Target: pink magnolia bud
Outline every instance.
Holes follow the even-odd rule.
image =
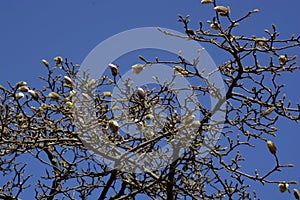
[[[146,97],[146,93],[145,92],[142,88],[138,88],[137,92],[138,94],[141,98],[145,98]]]
[[[64,76],[64,80],[65,80],[67,84],[72,84],[72,79],[70,77],[66,76]]]
[[[111,70],[113,76],[116,76],[118,73],[118,66],[114,64],[109,63],[111,64],[108,65]]]

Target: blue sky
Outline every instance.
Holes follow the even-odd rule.
[[[32,0],[20,1],[0,1],[0,23],[1,27],[0,36],[0,84],[4,84],[9,79],[13,84],[22,79],[38,87],[38,77],[46,72],[42,66],[41,59],[46,59],[50,61],[57,55],[68,58],[72,61],[80,64],[90,51],[99,43],[109,37],[123,31],[134,28],[151,26],[168,28],[183,32],[183,25],[177,22],[178,14],[191,14],[191,26],[196,28],[199,20],[206,21],[212,15],[210,6],[200,4],[200,0],[163,0],[142,1],[136,0],[118,1],[114,0],[108,1],[84,0],[62,0],[44,1]],[[219,0],[221,5],[230,5],[233,16],[240,16],[249,10],[257,8],[261,11],[246,21],[245,25],[241,25],[241,32],[250,35],[262,35],[265,28],[270,28],[272,23],[276,24],[282,38],[287,37],[292,33],[300,36],[299,7],[299,0],[287,0],[283,1],[277,0],[270,1],[266,0],[237,0],[225,1]],[[297,166],[293,169],[288,169],[274,177],[300,180],[300,159],[297,154],[300,150],[300,128],[298,124],[280,121],[278,135],[274,140],[279,150],[278,154],[282,163],[293,163]],[[254,150],[245,151],[249,156],[249,168],[259,165],[268,165],[272,160],[263,144]],[[293,102],[299,102],[300,98],[298,86],[300,82],[300,72],[282,78],[287,85],[286,92]],[[276,185],[271,185],[260,191],[263,199],[290,199],[286,194],[280,194]],[[220,56],[215,49],[203,44],[218,65],[227,58],[225,54]],[[292,52],[298,53],[299,47]]]

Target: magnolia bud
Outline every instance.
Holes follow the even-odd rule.
[[[201,0],[201,4],[207,4],[212,3],[212,0]]]
[[[270,152],[275,155],[277,150],[277,149],[275,145],[272,141],[268,140],[267,142],[267,146],[268,146]]]
[[[179,74],[183,76],[187,76],[189,72],[180,66],[175,66],[173,67],[174,71],[178,72]]]
[[[112,75],[115,76],[118,74],[118,66],[114,64],[110,64],[108,65],[111,70]]]
[[[69,101],[66,102],[67,107],[71,108],[73,105],[73,103]]]
[[[272,108],[268,108],[263,114],[263,116],[266,116],[270,114],[274,111],[275,107],[270,107]]]
[[[28,90],[28,93],[31,95],[34,100],[37,100],[39,97],[38,93],[33,90]]]
[[[25,86],[21,86],[20,88],[19,86],[19,90],[23,92],[28,92],[29,88],[30,87]]]
[[[221,16],[228,16],[230,12],[230,7],[221,6],[217,6],[213,8],[215,9],[214,10],[218,12]]]
[[[289,188],[288,189],[289,185],[289,184],[282,182],[284,183],[279,183],[278,187],[279,187],[280,192],[282,193],[288,190]]]
[[[58,56],[54,58],[54,60],[56,63],[56,65],[58,65],[62,63],[63,62],[63,58],[60,56]]]
[[[201,123],[199,120],[195,120],[197,121],[193,121],[191,125],[192,128],[196,128],[195,129],[200,127]]]
[[[119,128],[119,127],[118,123],[114,120],[110,120],[108,124],[109,126],[109,127],[113,133],[117,133]]]
[[[186,32],[189,36],[190,35],[195,36],[197,34],[191,29],[187,29]]]
[[[280,55],[278,58],[280,62],[281,65],[283,65],[287,63],[287,56],[285,55]]]
[[[42,61],[45,66],[48,67],[50,66],[48,61],[44,59]]]
[[[137,92],[139,96],[139,97],[144,99],[146,97],[146,93],[145,92],[142,88],[138,88]]]
[[[103,96],[107,97],[111,97],[112,96],[112,92],[110,91],[105,91],[107,92],[103,92]]]
[[[215,22],[211,24],[210,27],[215,30],[220,30],[220,27],[218,23]]]
[[[55,92],[50,92],[48,95],[48,97],[52,99],[57,100],[60,98],[59,94],[58,94]]]
[[[300,194],[298,190],[297,189],[293,189],[294,197],[298,200],[300,199]]]
[[[16,100],[18,100],[24,97],[24,94],[21,92],[17,93],[15,96]]]
[[[184,122],[185,124],[186,125],[187,125],[193,122],[193,121],[195,117],[195,115],[190,115],[186,117]]]
[[[155,117],[151,114],[147,114],[145,117],[146,120],[153,120],[154,118]]]
[[[89,89],[90,88],[91,88],[95,86],[96,80],[95,79],[91,79],[88,83],[87,85]]]
[[[65,80],[67,84],[72,84],[72,82],[73,82],[71,78],[67,76],[64,76],[64,80]]]
[[[16,86],[17,88],[27,85],[27,82],[23,81],[21,81],[17,83]]]
[[[136,64],[132,66],[132,73],[134,74],[138,74],[143,71],[144,67],[144,65],[140,64]]]

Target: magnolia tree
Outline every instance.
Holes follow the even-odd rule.
[[[1,180],[0,197],[4,199],[16,199],[30,195],[37,199],[132,199],[149,197],[151,199],[256,199],[257,195],[250,183],[272,184],[279,188],[279,192],[291,192],[297,200],[300,196],[293,180],[283,180],[271,179],[272,175],[294,165],[280,162],[276,147],[272,139],[278,133],[276,126],[279,118],[297,122],[300,118],[300,106],[295,106],[282,91],[284,86],[279,80],[279,76],[299,69],[295,62],[296,56],[287,54],[288,50],[300,45],[299,37],[292,36],[287,39],[281,39],[274,24],[270,30],[266,29],[261,37],[233,34],[242,22],[259,11],[255,9],[236,19],[232,18],[229,7],[221,6],[214,0],[201,0],[202,4],[211,10],[212,18],[205,23],[200,22],[198,27],[190,27],[189,16],[179,16],[179,21],[184,27],[185,35],[163,29],[155,30],[162,36],[176,38],[185,43],[194,42],[213,46],[228,56],[227,61],[219,64],[216,68],[208,68],[213,62],[205,61],[206,51],[200,48],[193,59],[184,55],[185,50],[180,51],[172,62],[159,56],[152,60],[145,55],[139,57],[140,63],[133,65],[128,73],[116,62],[108,63],[101,76],[94,78],[92,72],[59,57],[54,58],[54,62],[43,61],[47,74],[41,78],[45,85],[40,88],[33,88],[23,80],[13,85],[10,81],[4,86],[0,86],[0,128]],[[239,150],[252,147],[263,142],[270,157],[274,158],[274,166],[262,173],[259,165],[251,172],[244,170],[241,164],[248,158]],[[149,71],[154,70],[159,74],[150,75],[152,82],[143,85],[136,81],[139,76],[146,80],[149,76]],[[36,171],[32,171],[32,166],[38,167]]]

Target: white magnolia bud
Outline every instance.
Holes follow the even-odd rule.
[[[280,55],[278,58],[280,62],[281,65],[283,65],[287,63],[287,56],[285,55]]]
[[[142,88],[138,88],[137,92],[140,98],[145,98],[146,97],[146,93],[145,92]]]
[[[19,90],[23,92],[28,92],[29,88],[30,87],[25,86],[21,86],[20,88],[19,86]]]
[[[209,26],[213,29],[216,30],[220,30],[220,28],[219,24],[215,22],[216,23],[213,23]]]
[[[300,199],[300,194],[298,190],[299,189],[293,189],[294,197],[298,200]]]
[[[272,113],[275,109],[275,107],[271,107],[267,109],[263,114],[263,116],[266,116]]]
[[[136,64],[132,66],[132,73],[134,74],[138,74],[142,72],[144,68],[144,65],[140,64]]]
[[[115,76],[118,74],[118,66],[114,64],[110,64],[108,65],[111,70],[112,75]]]
[[[37,100],[39,97],[38,93],[33,90],[28,90],[28,92],[32,97],[33,99]]]
[[[63,58],[60,56],[58,56],[54,58],[54,60],[56,63],[56,65],[58,65],[62,63],[63,62]]]
[[[288,190],[289,188],[289,184],[282,182],[284,183],[279,183],[278,187],[279,187],[280,192],[282,193]]]
[[[69,101],[66,102],[67,107],[71,108],[73,105],[73,103]]]
[[[201,4],[207,4],[212,3],[212,0],[201,0]]]
[[[108,124],[110,129],[113,133],[117,133],[119,128],[119,124],[114,120],[110,120]]]
[[[48,95],[48,97],[52,99],[57,100],[60,98],[59,94],[58,94],[55,92],[50,92]]]
[[[214,10],[218,12],[221,16],[228,16],[230,12],[230,7],[221,6],[217,6],[213,8],[215,9]]]
[[[277,149],[275,145],[272,141],[268,140],[267,143],[268,148],[271,153],[275,155],[277,151]]]
[[[111,97],[112,96],[112,92],[110,91],[105,91],[107,92],[103,92],[103,96],[107,97]]]
[[[72,82],[73,82],[71,78],[67,76],[64,76],[64,80],[65,80],[67,84],[72,84]]]
[[[16,86],[17,88],[27,85],[27,82],[23,81],[21,81],[17,83]]]
[[[44,59],[42,61],[45,66],[48,67],[50,66],[48,61]]]
[[[193,122],[193,121],[195,117],[195,115],[190,115],[186,117],[184,122],[185,124],[186,125],[187,125]]]
[[[16,100],[18,100],[24,97],[24,94],[21,92],[17,93],[15,96]]]

